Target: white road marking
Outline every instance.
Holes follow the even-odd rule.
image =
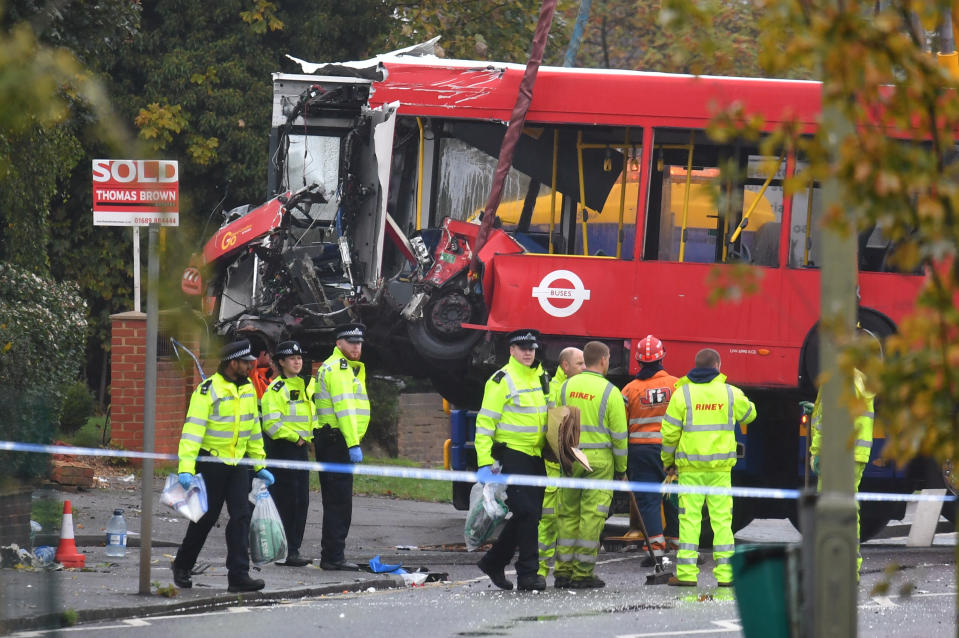
[[[708,634],[738,632],[743,631],[738,619],[732,619],[730,620],[721,620],[711,621],[715,628],[711,628],[696,630],[689,630],[658,632],[637,634],[616,635],[616,638],[647,638],[677,636],[684,636],[702,634]]]

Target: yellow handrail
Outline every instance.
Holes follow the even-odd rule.
[[[417,229],[422,229],[422,208],[423,194],[422,190],[423,184],[424,165],[425,137],[424,129],[421,116],[416,118],[419,131],[419,156],[417,178]]]
[[[777,163],[776,169],[769,175],[752,203],[744,214],[739,224],[729,240],[728,244],[733,244],[739,237],[742,231],[747,227],[749,219],[761,200],[766,190],[778,172],[785,158],[786,154],[784,150],[781,154]]]

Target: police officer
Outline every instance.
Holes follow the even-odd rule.
[[[256,591],[264,588],[264,580],[249,577],[249,533],[251,509],[248,499],[250,476],[248,466],[238,464],[237,460],[246,456],[260,461],[265,458],[256,394],[248,378],[254,360],[249,341],[243,339],[223,347],[217,372],[199,385],[192,395],[178,448],[180,482],[187,490],[192,486],[195,472],[203,475],[207,491],[208,510],[199,521],[190,523],[173,563],[174,584],[182,588],[192,588],[191,572],[210,530],[216,522],[225,501],[229,514],[229,521],[226,528],[227,552],[228,592]],[[271,485],[275,480],[262,462],[254,466],[255,474]],[[197,461],[197,456],[220,457],[215,461]]]
[[[555,548],[558,530],[558,488],[554,486],[547,486],[544,492],[542,513],[538,527],[539,557],[539,566],[538,573],[545,578],[549,574],[550,564],[555,554]],[[556,373],[550,382],[549,407],[556,407],[560,402],[559,394],[562,384],[569,378],[573,377],[584,369],[583,351],[575,347],[567,347],[560,352]],[[560,463],[544,460],[547,477],[559,477],[561,473]]]
[[[303,365],[303,349],[297,341],[284,341],[277,346],[273,359],[279,373],[264,392],[261,400],[266,451],[270,459],[307,461],[309,445],[313,439],[314,419],[313,397],[315,382],[312,378],[307,382],[300,375]],[[283,565],[298,567],[310,564],[311,560],[299,554],[304,534],[309,504],[309,470],[274,468],[276,481],[269,489],[282,520],[288,544],[288,554]]]
[[[650,334],[638,342],[635,355],[641,366],[635,378],[624,387],[622,393],[626,400],[629,432],[628,447],[628,476],[631,481],[656,483],[664,480],[666,476],[661,457],[662,444],[661,423],[674,388],[677,378],[665,371],[663,364],[665,350],[662,341]],[[664,554],[669,548],[668,541],[675,547],[678,543],[678,512],[673,504],[656,493],[648,492],[636,492],[636,500],[648,533],[652,551],[657,556]],[[666,519],[666,536],[663,529],[663,518],[660,513],[661,502]]]
[[[360,445],[370,421],[370,406],[367,394],[365,365],[360,361],[366,326],[357,322],[340,326],[336,333],[335,347],[330,357],[323,362],[316,374],[314,398],[318,430],[313,434],[317,461],[324,463],[352,464],[361,463],[363,456]],[[358,571],[358,564],[345,561],[345,545],[351,522],[353,479],[352,473],[319,472],[323,505],[323,520],[320,567],[325,570]]]
[[[857,402],[861,407],[854,420],[855,440],[854,452],[855,470],[855,491],[858,492],[865,467],[869,460],[872,446],[875,415],[874,407],[875,393],[868,389],[865,374],[858,369],[854,369],[853,386]],[[821,388],[811,409],[813,431],[810,449],[812,470],[819,475],[819,453],[821,446],[822,402]],[[862,564],[862,557],[857,543],[857,580]],[[860,519],[859,504],[857,500],[857,539],[860,532]],[[818,490],[822,488],[821,474],[818,481]]]
[[[507,334],[510,355],[508,363],[493,374],[486,384],[481,409],[477,416],[474,443],[478,462],[477,480],[483,484],[491,480],[494,457],[501,463],[502,473],[544,476],[545,472],[541,451],[545,440],[549,378],[535,357],[540,334],[535,330],[523,329]],[[477,565],[498,588],[513,589],[513,583],[506,578],[504,571],[518,549],[518,557],[515,564],[518,588],[522,590],[543,590],[546,586],[545,578],[538,574],[537,530],[543,504],[543,487],[508,485],[507,490],[507,505],[512,514],[505,524],[499,537]]]
[[[699,351],[695,358],[695,367],[677,382],[662,422],[662,447],[661,458],[668,472],[677,471],[679,485],[727,488],[731,487],[731,470],[737,459],[735,432],[736,423],[748,424],[756,418],[755,406],[739,388],[726,383],[726,376],[720,373],[721,361],[718,351],[708,348]],[[676,574],[670,578],[668,584],[674,586],[696,586],[699,569],[697,563],[703,504],[707,504],[713,535],[714,575],[720,587],[732,587],[732,571],[730,560],[735,548],[732,527],[732,497],[728,495],[683,494],[679,495],[679,547],[676,558]]]
[[[618,389],[605,378],[609,366],[610,352],[608,346],[598,341],[591,341],[583,347],[585,370],[564,383],[560,390],[561,404],[578,407],[580,411],[580,430],[579,447],[587,457],[593,471],[588,471],[580,464],[574,464],[572,477],[606,480],[625,475],[627,464],[627,425],[625,404]],[[559,488],[559,519],[554,586],[558,588],[597,588],[606,585],[594,572],[600,541],[600,536],[609,512],[612,496],[612,490]]]

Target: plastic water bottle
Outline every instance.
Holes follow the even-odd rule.
[[[127,528],[122,509],[116,509],[106,528],[106,555],[113,557],[125,557],[127,540]]]

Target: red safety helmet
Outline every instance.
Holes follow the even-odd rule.
[[[638,342],[636,353],[637,360],[643,363],[649,363],[661,360],[666,355],[662,341],[650,334]]]

